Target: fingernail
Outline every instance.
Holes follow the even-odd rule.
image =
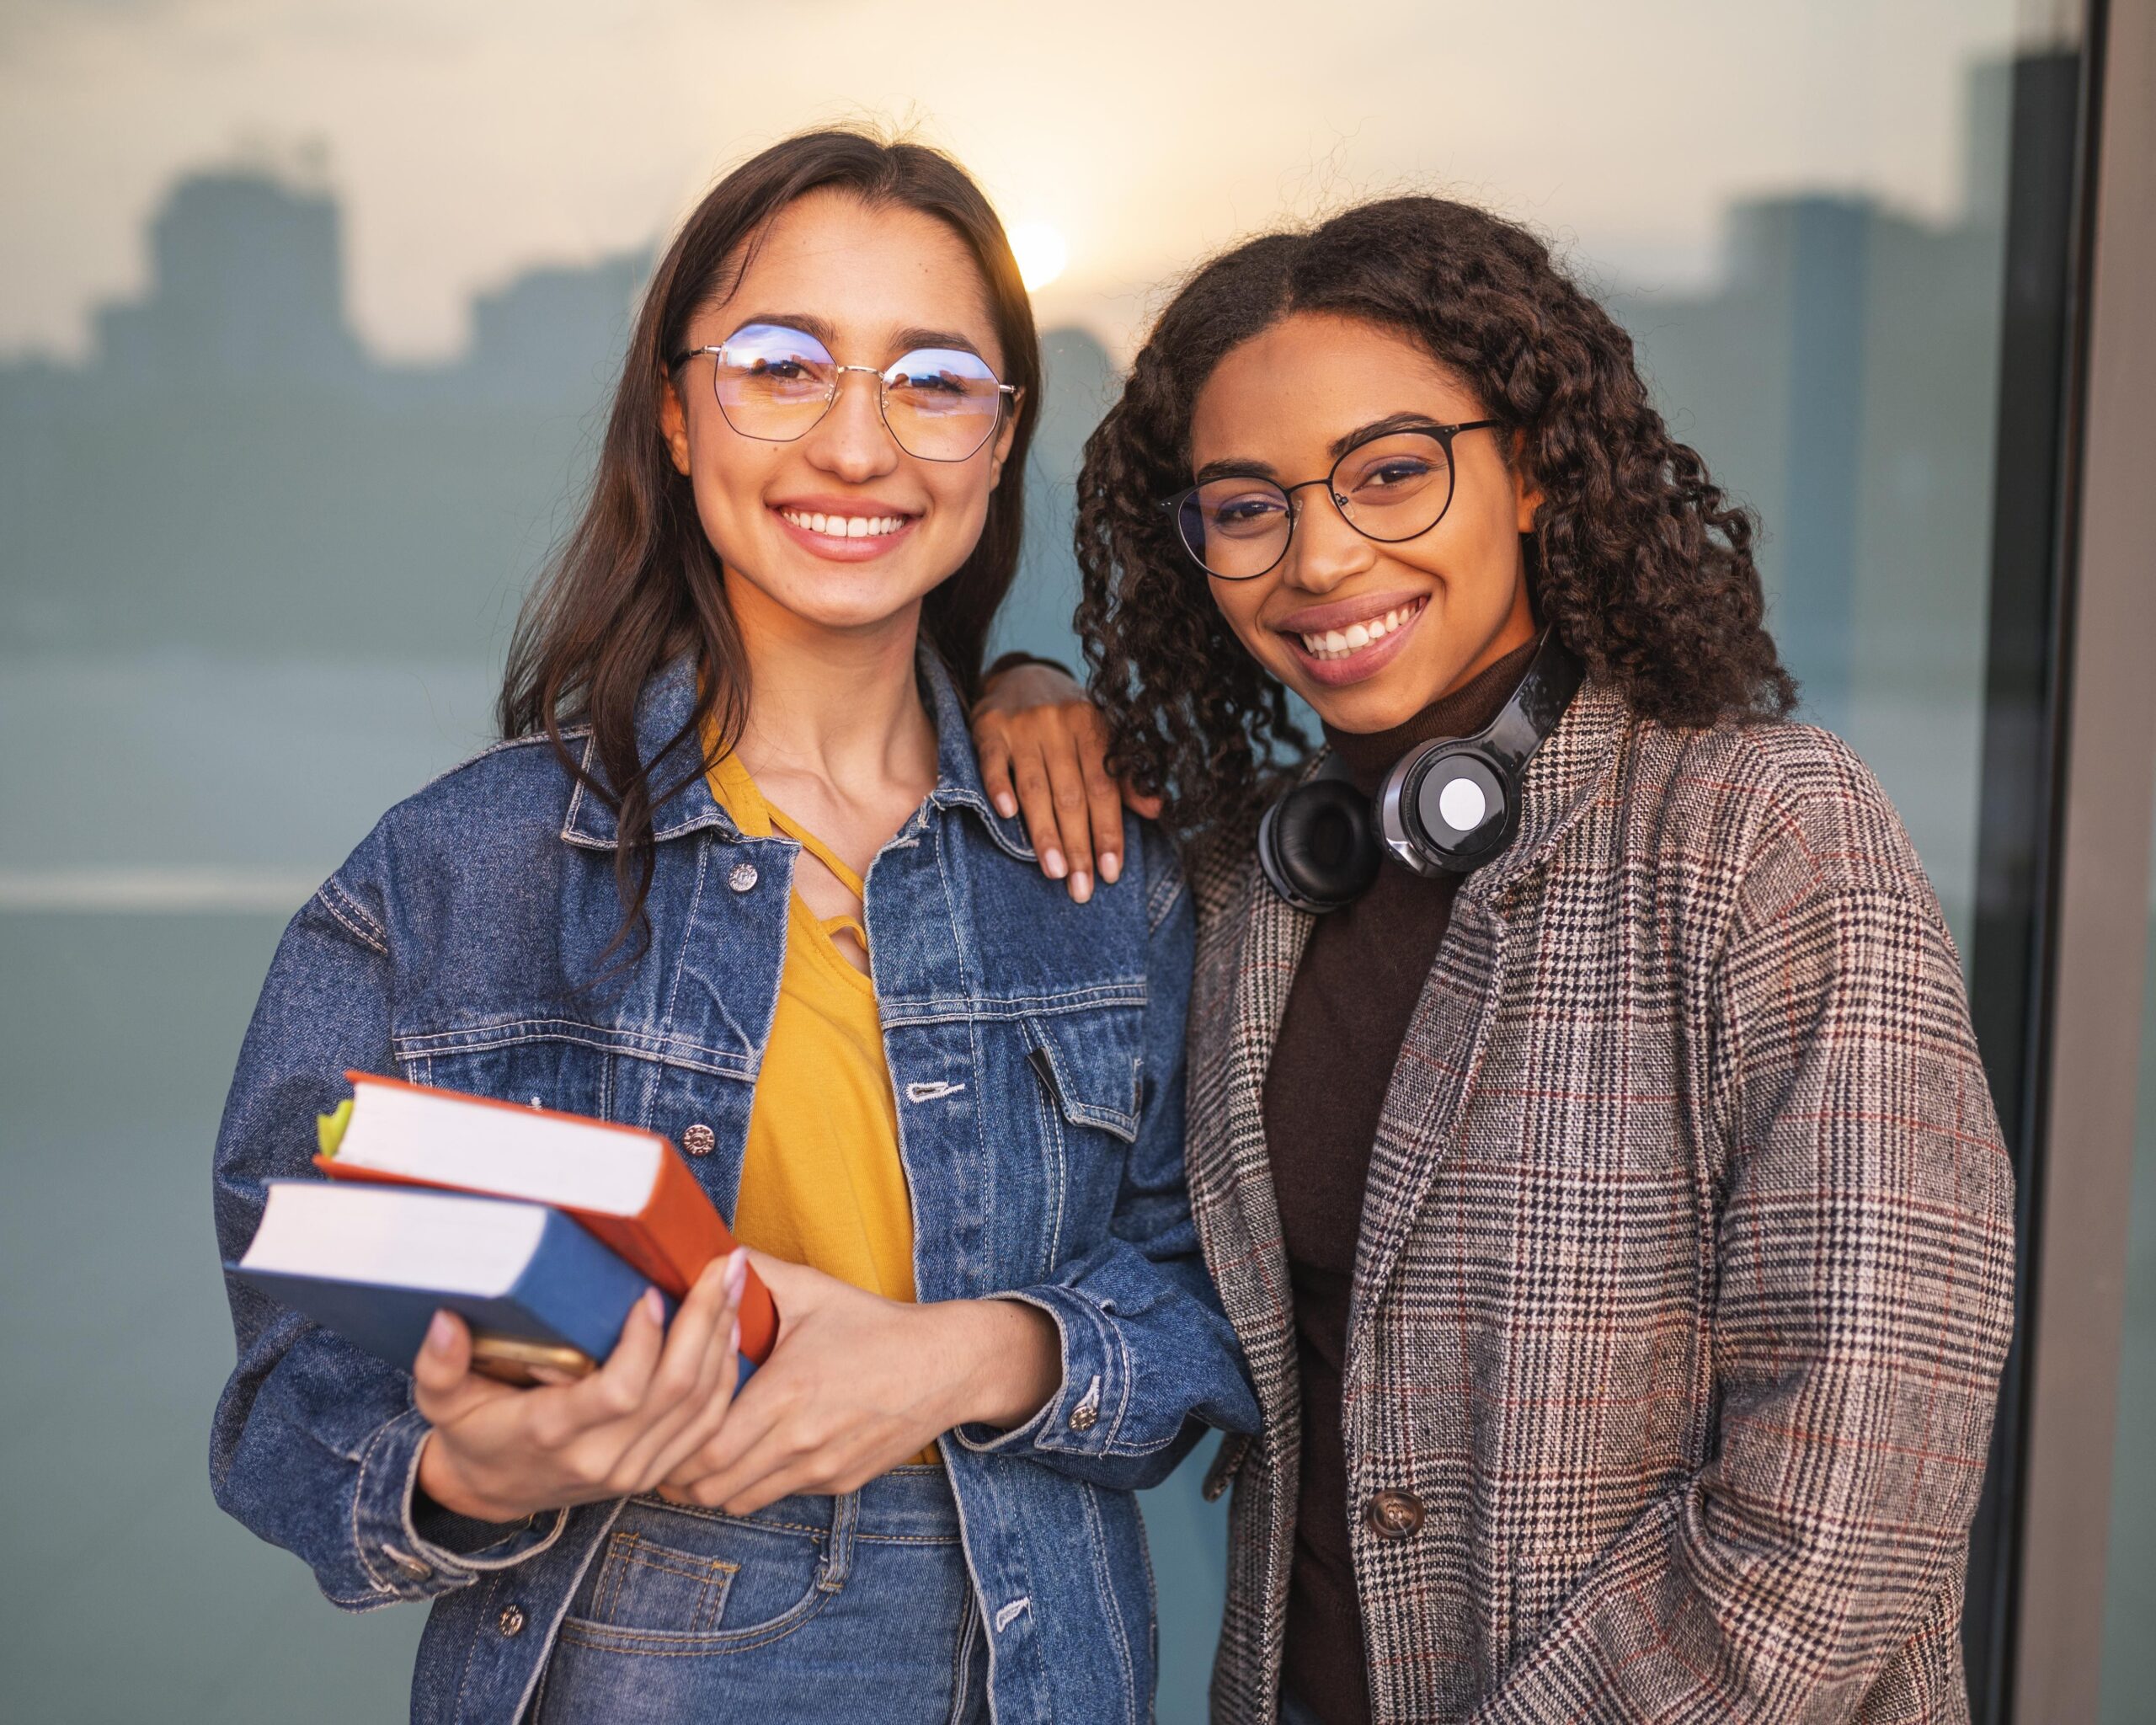
[[[1067,871],[1067,864],[1062,853],[1057,849],[1051,847],[1043,851],[1041,857],[1042,865],[1049,878],[1060,880],[1064,878]]]
[[[730,1332],[730,1347],[734,1352],[739,1353],[740,1349],[741,1336],[741,1327],[738,1316],[732,1324]]]
[[[1082,903],[1089,900],[1092,890],[1092,882],[1090,874],[1083,870],[1074,872],[1070,878],[1070,892],[1074,900]]]
[[[744,1293],[748,1270],[748,1265],[745,1252],[737,1250],[731,1257],[726,1275],[726,1291],[729,1300],[738,1302]]]
[[[1006,819],[1014,818],[1017,812],[1017,805],[1014,798],[1006,793],[997,793],[992,798],[995,807],[1001,816]]]
[[[430,1322],[425,1340],[425,1346],[430,1351],[438,1354],[449,1353],[453,1342],[453,1327],[446,1312],[437,1309]]]
[[[1113,852],[1105,852],[1100,857],[1099,865],[1102,879],[1110,884],[1119,879],[1120,866],[1119,856]]]
[[[642,1303],[647,1314],[654,1322],[661,1323],[664,1322],[665,1312],[663,1297],[656,1289],[648,1287],[642,1297]]]

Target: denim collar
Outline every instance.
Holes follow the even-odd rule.
[[[641,759],[656,764],[659,784],[681,782],[654,811],[654,840],[664,842],[709,827],[737,841],[744,836],[712,795],[701,766],[701,748],[696,737],[677,738],[693,711],[696,686],[695,658],[686,654],[670,663],[646,685],[638,705],[635,731]],[[916,667],[937,735],[937,783],[908,827],[924,826],[928,810],[961,808],[972,811],[1000,849],[1029,864],[1036,859],[1019,818],[1006,820],[995,814],[983,789],[965,705],[947,669],[925,638],[917,646]],[[612,850],[618,843],[615,812],[581,782],[573,792],[560,836],[566,841],[588,849]],[[587,733],[581,743],[581,765],[592,777],[605,782],[595,743]]]

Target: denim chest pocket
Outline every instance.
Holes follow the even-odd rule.
[[[1038,1274],[1051,1274],[1059,1263],[1096,1246],[1105,1236],[1120,1189],[1129,1151],[1137,1137],[1143,1113],[1145,1075],[1139,1043],[1142,1012],[1137,1010],[1088,1011],[1023,1020],[1024,1048],[1034,1079],[1036,1113],[1046,1181],[1039,1242]]]
[[[613,1118],[615,1060],[595,1033],[578,1033],[579,1027],[566,1025],[502,1027],[493,1035],[483,1031],[399,1036],[393,1045],[403,1076],[412,1082],[601,1119]]]
[[[1145,1075],[1140,1044],[1142,1012],[1134,1008],[1115,1008],[1026,1019],[1023,1023],[1027,1060],[1039,1081],[1044,1098],[1066,1125],[1099,1131],[1125,1146],[1136,1140],[1145,1103]]]

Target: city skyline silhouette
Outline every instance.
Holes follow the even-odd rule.
[[[254,734],[248,699],[289,708],[286,683],[339,684],[346,717],[307,716],[371,794],[386,800],[486,739],[488,686],[519,606],[578,507],[635,302],[657,243],[578,264],[536,264],[472,298],[464,348],[435,363],[385,362],[354,331],[340,200],[314,176],[252,167],[183,174],[149,222],[147,289],[93,309],[92,352],[77,364],[36,358],[0,363],[0,657],[104,666],[62,677],[63,732],[136,760],[173,707]],[[1967,903],[1976,749],[1966,714],[1980,693],[1995,369],[2009,62],[1972,67],[1964,109],[1967,190],[1958,220],[1926,222],[1863,196],[1801,191],[1739,200],[1724,213],[1720,265],[1709,288],[1678,293],[1609,283],[1603,297],[1632,334],[1659,405],[1727,490],[1758,511],[1772,628],[1804,690],[1805,713],[1852,738],[1905,807],[1951,911]],[[1026,545],[995,641],[1077,663],[1072,492],[1083,441],[1117,387],[1111,354],[1092,332],[1069,325],[1043,331],[1049,377],[1028,483]],[[317,795],[304,779],[205,830],[208,852],[288,857],[275,890],[288,891],[357,831],[325,811],[280,823],[270,811]],[[63,815],[50,839],[0,841],[0,901],[11,870],[120,862]],[[414,665],[430,665],[419,713],[382,693]],[[170,790],[193,766],[154,778],[184,825],[196,806]],[[257,783],[294,777],[270,753],[251,773]],[[116,676],[110,666],[149,656],[164,669]],[[19,676],[0,702],[35,707]],[[204,675],[173,655],[242,666]]]

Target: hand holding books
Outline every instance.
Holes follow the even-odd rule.
[[[421,1450],[419,1484],[444,1507],[488,1521],[649,1488],[712,1437],[724,1418],[736,1386],[771,1349],[778,1320],[769,1295],[680,1155],[658,1133],[352,1072],[355,1096],[320,1122],[318,1166],[332,1180],[270,1182],[261,1222],[235,1277],[398,1365],[412,1365],[417,1406],[435,1428]]]
[[[604,1365],[580,1380],[520,1390],[473,1372],[468,1330],[453,1314],[437,1312],[413,1365],[415,1405],[433,1427],[419,1454],[419,1484],[430,1498],[453,1512],[484,1521],[504,1522],[554,1508],[640,1493],[657,1486],[720,1430],[732,1404],[739,1370],[738,1316],[747,1274],[746,1258],[739,1251],[710,1263],[698,1277],[669,1326],[655,1290],[638,1299]]]
[[[1054,1320],[1036,1306],[1015,1299],[965,1299],[916,1304],[886,1300],[812,1268],[750,1254],[786,1316],[782,1343],[742,1388],[728,1418],[704,1445],[686,1455],[658,1488],[669,1499],[746,1514],[792,1493],[846,1493],[917,1456],[953,1427],[973,1423],[1007,1429],[1025,1423],[1056,1390],[1062,1374],[1059,1335]]]
[[[1041,1310],[1014,1299],[889,1301],[808,1268],[742,1252],[680,1154],[657,1133],[352,1072],[355,1097],[321,1122],[319,1167],[331,1180],[270,1182],[262,1221],[234,1277],[399,1366],[412,1365],[416,1406],[433,1428],[419,1454],[419,1486],[444,1508],[485,1521],[514,1520],[536,1511],[648,1491],[744,1514],[792,1493],[843,1493],[920,1455],[953,1426],[1023,1424],[1054,1391],[1062,1372],[1059,1330]],[[786,1346],[774,1349],[784,1309]]]

